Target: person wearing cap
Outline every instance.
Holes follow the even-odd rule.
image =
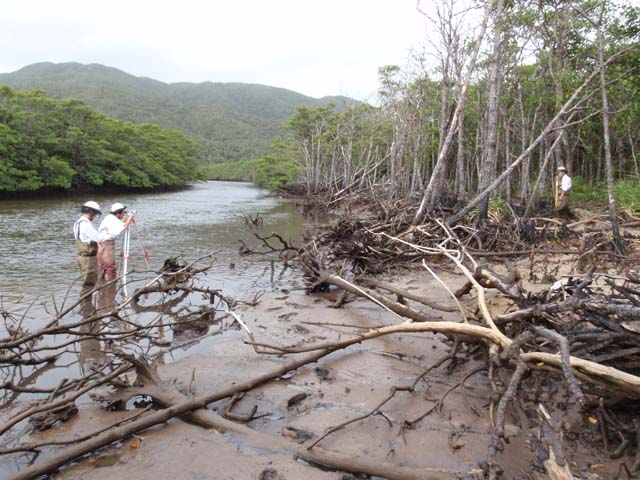
[[[97,257],[98,243],[109,239],[108,234],[99,232],[93,225],[92,222],[101,212],[99,205],[94,201],[89,201],[81,206],[81,216],[74,224],[73,230],[78,252],[77,261],[79,267],[82,280],[82,286],[81,295],[83,295],[95,287],[97,280]]]
[[[118,235],[127,228],[134,219],[134,215],[131,211],[126,219],[122,220],[125,214],[126,206],[121,203],[116,202],[111,207],[110,214],[104,218],[99,227],[99,231],[106,234],[109,238],[98,244],[98,275],[101,280],[106,274],[107,280],[113,280],[116,276],[115,253],[115,240]]]
[[[555,210],[557,213],[565,216],[569,216],[569,198],[572,185],[572,180],[567,173],[567,169],[563,166],[557,168],[557,177],[556,181],[557,195]]]

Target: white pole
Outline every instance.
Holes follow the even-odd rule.
[[[129,257],[130,235],[130,231],[128,227],[125,231],[123,250],[123,275],[122,279],[123,283],[123,291],[125,298],[128,297],[127,288],[127,265]]]

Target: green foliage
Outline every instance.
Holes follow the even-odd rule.
[[[280,159],[272,155],[267,155],[258,160],[256,167],[256,172],[254,182],[260,186],[271,189],[275,189],[291,183],[299,175],[299,167],[293,162]]]
[[[624,179],[615,183],[614,187],[617,206],[621,209],[628,210],[635,215],[640,214],[640,183],[635,179]]]
[[[257,160],[246,160],[240,161],[210,164],[204,167],[205,174],[203,175],[209,180],[243,181],[252,181],[255,175]]]
[[[608,204],[608,196],[606,182],[599,182],[595,186],[591,186],[586,182],[574,178],[572,187],[573,195],[572,203],[575,205],[586,206],[606,207]],[[628,178],[619,180],[614,183],[614,192],[618,209],[627,210],[635,214],[640,213],[640,183],[637,179]]]
[[[488,208],[489,216],[492,217],[502,219],[507,218],[510,214],[509,208],[508,208],[506,200],[501,196],[492,196],[489,200]],[[479,213],[479,206],[477,206],[467,214],[466,218],[465,216],[466,221],[471,222],[476,219]]]
[[[295,181],[301,172],[301,169],[295,160],[295,151],[293,145],[289,143],[285,143],[281,138],[276,138],[271,148],[271,152],[258,160],[256,164],[254,183],[265,188],[274,189],[284,186]]]
[[[137,125],[112,119],[96,112],[79,100],[67,100],[57,101],[49,98],[41,91],[17,92],[6,86],[0,86],[0,192],[20,192],[47,189],[95,189],[101,187],[120,187],[146,189],[181,186],[199,177],[197,145],[180,133],[147,124]]]
[[[593,186],[589,185],[589,182],[584,179],[577,177],[572,177],[571,202],[575,205],[591,205],[603,207],[607,205],[607,190],[606,183],[601,182]]]
[[[41,89],[54,98],[80,98],[100,112],[119,119],[137,123],[153,123],[162,127],[180,131],[200,143],[202,159],[210,163],[255,159],[268,152],[273,138],[286,132],[282,126],[293,113],[297,105],[319,106],[334,101],[339,107],[355,102],[345,97],[329,97],[315,99],[289,90],[253,84],[233,83],[180,83],[168,84],[147,78],[136,77],[116,69],[97,64],[83,65],[76,63],[37,63],[12,73],[0,74],[0,82],[18,89]]]
[[[387,150],[391,144],[392,126],[388,121],[377,118],[380,110],[365,104],[359,104],[343,112],[336,112],[331,106],[312,108],[300,105],[287,125],[293,136],[287,159],[298,161],[300,175],[308,193],[321,191],[330,185],[340,188],[347,188],[354,178],[354,173],[366,170],[378,153]],[[386,173],[387,165],[380,161],[374,170],[380,174]]]
[[[212,164],[205,167],[206,171],[205,178],[212,180],[243,181],[252,181],[257,185],[265,188],[274,189],[292,182],[297,179],[301,169],[295,161],[295,152],[292,144],[284,141],[277,136],[271,147],[271,152],[255,160],[250,160]]]

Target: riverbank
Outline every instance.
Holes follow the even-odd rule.
[[[487,474],[505,478],[533,477],[552,468],[571,469],[572,475],[609,478],[629,463],[629,455],[615,456],[615,434],[629,435],[633,402],[640,392],[633,368],[633,334],[620,335],[618,315],[636,316],[637,291],[623,290],[634,278],[632,265],[607,263],[617,256],[598,218],[569,225],[556,219],[532,218],[520,232],[500,220],[481,233],[464,224],[458,239],[440,222],[430,219],[411,231],[406,228],[412,213],[398,205],[379,216],[362,202],[308,240],[303,253],[276,236],[259,236],[270,258],[271,282],[293,266],[300,269],[294,289],[285,282],[259,296],[240,295],[235,300],[194,280],[217,266],[171,266],[149,291],[133,293],[143,310],[159,298],[142,299],[149,292],[173,306],[172,294],[182,307],[174,322],[138,324],[135,314],[116,324],[89,317],[88,323],[103,322],[97,342],[103,341],[109,369],[128,369],[113,388],[96,388],[75,402],[78,412],[28,440],[40,443],[76,439],[72,460],[111,444],[59,473],[58,478],[103,478],[114,475],[148,478],[170,474],[182,478],[351,478],[356,472],[382,478],[482,478]],[[156,363],[159,378],[131,356],[122,355],[123,335]],[[479,244],[493,248],[477,254],[493,259],[477,266],[473,256],[462,257],[460,242],[464,242],[470,252]],[[44,447],[36,465],[52,463],[64,450]],[[540,241],[526,251],[499,251],[510,243]],[[571,366],[555,342],[559,336],[570,341]],[[3,414],[3,422],[30,404],[15,402]],[[623,231],[629,253],[637,239],[637,231]],[[87,432],[101,432],[118,423],[115,434],[99,433],[85,441],[78,438]],[[194,309],[190,301],[198,296],[209,301]],[[308,290],[320,292],[308,296],[298,289],[303,279]],[[195,330],[190,341],[177,331]],[[157,412],[147,412],[150,397]],[[122,315],[120,308],[103,316]],[[258,216],[247,222],[259,226]]]
[[[465,362],[453,368],[446,364],[431,371],[413,392],[401,392],[375,414],[334,433],[320,443],[319,447],[365,461],[372,466],[388,462],[429,475],[425,468],[451,473],[441,478],[483,478],[478,467],[485,461],[494,429],[485,407],[492,402],[491,386],[483,368],[483,353],[469,351]],[[256,407],[255,419],[246,424],[259,432],[308,445],[332,427],[374,411],[394,387],[404,387],[450,352],[452,344],[444,335],[421,334],[390,335],[352,346],[251,390],[233,408],[234,415],[247,415]],[[337,479],[355,478],[346,473],[326,471],[295,459],[295,455],[238,433],[209,430],[175,419],[162,427],[143,432],[60,471],[54,478],[77,479],[97,479],[135,477],[141,480],[160,478]],[[339,338],[352,332],[398,324],[398,317],[363,299],[355,299],[340,309],[333,309],[335,294],[305,295],[301,292],[264,294],[259,304],[239,311],[258,342],[299,345]],[[246,335],[242,330],[227,330],[206,353],[189,356],[176,362],[159,366],[160,377],[193,397],[221,389],[278,368],[286,361],[278,356],[258,355],[244,342]],[[506,478],[516,478],[531,469],[532,454],[528,443],[537,430],[521,409],[507,413],[506,431],[510,440],[498,458]],[[88,401],[79,404],[80,414],[56,428],[31,437],[32,441],[73,439],[109,425],[134,413],[104,410],[104,404]],[[449,293],[423,269],[410,269],[379,279],[444,305],[456,306]],[[618,470],[621,461],[612,462],[599,447],[570,442],[571,459],[582,469],[591,470],[607,478]],[[448,268],[435,268],[435,273],[453,289],[466,283],[463,275],[451,273]],[[427,308],[423,310],[435,320],[457,320],[458,312],[445,313]],[[504,308],[504,301],[492,297],[489,304],[494,313]],[[432,412],[411,428],[402,428],[403,424],[428,412]],[[209,406],[219,412],[227,399]],[[543,396],[557,396],[552,390],[540,392]],[[550,407],[550,414],[556,416],[563,411]],[[433,409],[445,394],[441,408]],[[465,388],[454,388],[463,381]]]
[[[0,201],[17,200],[15,199],[26,200],[33,199],[42,201],[63,199],[71,197],[78,198],[90,198],[94,196],[117,195],[139,195],[177,192],[187,190],[200,183],[207,182],[203,179],[201,182],[191,183],[186,183],[182,185],[165,186],[161,186],[149,188],[138,188],[109,185],[99,187],[73,188],[66,189],[54,188],[45,188],[33,191],[0,191]]]

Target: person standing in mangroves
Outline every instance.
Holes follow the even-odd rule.
[[[555,211],[560,215],[567,218],[571,216],[569,208],[569,201],[572,185],[572,178],[568,175],[567,170],[563,165],[557,169],[556,186],[556,194]]]

